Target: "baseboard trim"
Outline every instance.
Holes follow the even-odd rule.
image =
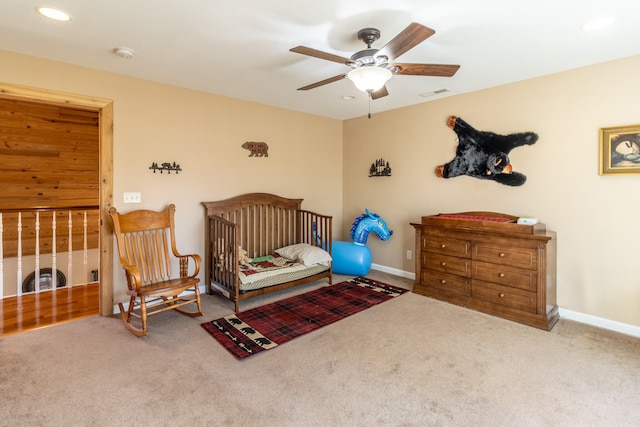
[[[558,308],[560,317],[566,319],[617,332],[627,335],[640,338],[640,327],[627,324],[607,319],[562,308]],[[410,279],[415,280],[415,274],[410,272],[390,267],[372,263],[371,269],[398,276]],[[120,313],[117,303],[114,307],[114,315]],[[201,285],[201,293],[205,293],[205,287]]]
[[[640,338],[640,327],[627,324],[603,318],[566,309],[560,308],[559,313],[560,317],[597,327],[605,329]]]
[[[410,272],[381,265],[373,263],[371,266],[371,269],[406,278],[410,279],[415,280],[415,274]]]
[[[609,330],[631,336],[640,338],[640,327],[627,324],[603,318],[566,309],[559,308],[559,313],[560,317],[566,319],[590,325],[596,327]],[[415,274],[413,273],[389,267],[376,264],[371,264],[372,269],[390,274],[415,280]]]

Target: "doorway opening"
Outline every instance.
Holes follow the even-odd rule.
[[[99,284],[99,315],[108,316],[113,315],[113,252],[112,227],[106,213],[112,202],[113,180],[113,102],[110,100],[52,91],[47,90],[0,83],[0,99],[20,100],[51,105],[65,106],[69,108],[97,112],[99,120],[99,176],[99,269],[100,273]]]

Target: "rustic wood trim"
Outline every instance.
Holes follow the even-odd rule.
[[[99,112],[100,176],[100,303],[100,315],[105,316],[113,316],[113,248],[112,227],[110,221],[107,217],[107,212],[113,202],[113,104],[112,100],[16,85],[0,82],[0,98],[30,101],[56,105],[65,105],[75,108],[80,108]]]
[[[100,314],[104,316],[113,316],[114,309],[113,286],[114,281],[113,272],[114,259],[113,254],[113,229],[111,221],[107,218],[109,210],[113,205],[113,101],[106,101],[100,110],[100,204],[101,208],[100,215],[100,285]]]

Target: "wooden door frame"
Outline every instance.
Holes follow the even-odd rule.
[[[99,247],[100,259],[99,263],[100,273],[99,281],[100,285],[100,315],[109,316],[114,313],[113,292],[113,232],[111,223],[107,216],[107,212],[113,202],[113,101],[111,100],[15,85],[0,82],[0,98],[37,102],[52,105],[60,105],[99,112],[100,178],[100,218]]]

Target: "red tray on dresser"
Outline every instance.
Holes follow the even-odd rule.
[[[436,225],[440,227],[450,227],[460,229],[460,228],[481,231],[483,230],[497,232],[503,231],[508,233],[533,234],[543,233],[547,230],[545,224],[539,223],[533,225],[517,224],[518,217],[511,215],[494,212],[476,211],[471,212],[449,213],[441,213],[436,215],[422,216],[421,224],[426,225]]]

